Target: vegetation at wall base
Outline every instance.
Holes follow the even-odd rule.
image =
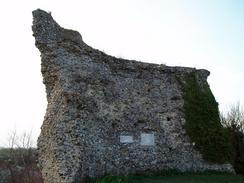
[[[218,104],[215,99],[207,83],[200,85],[197,79],[196,73],[192,73],[183,78],[178,79],[183,89],[184,107],[185,116],[186,122],[185,127],[187,132],[190,137],[192,142],[195,142],[197,148],[202,154],[204,159],[211,162],[215,163],[219,163],[232,162],[233,154],[233,148],[230,142],[230,138],[228,134],[228,130],[221,125],[218,108]]]
[[[238,175],[234,175],[226,173],[220,173],[214,172],[216,173],[210,172],[205,172],[203,173],[188,173],[166,174],[160,175],[154,176],[156,175],[148,176],[130,176],[124,177],[112,176],[108,175],[96,181],[92,182],[93,183],[163,183],[193,183],[243,183],[244,181],[244,176]]]
[[[235,150],[235,154],[233,164],[235,171],[239,174],[243,174],[244,176],[244,133],[236,130],[232,128],[228,128],[229,132],[230,132],[231,140]]]
[[[240,103],[235,104],[237,105],[233,105],[229,108],[231,109],[224,115],[223,113],[221,116],[221,122],[226,129],[228,130],[230,138],[231,138],[231,142],[234,148],[234,158],[233,165],[236,172],[236,173],[240,174],[244,174],[244,109],[241,108]]]

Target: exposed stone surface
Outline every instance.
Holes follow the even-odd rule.
[[[194,142],[191,142],[184,128],[185,121],[183,110],[184,101],[182,95],[182,90],[176,79],[190,73],[195,73],[198,79],[199,85],[207,83],[208,71],[182,67],[171,67],[115,58],[90,47],[83,42],[81,36],[78,32],[61,28],[53,19],[51,15],[41,10],[34,10],[33,30],[37,48],[41,51],[43,80],[46,87],[48,105],[40,136],[38,140],[39,162],[45,182],[50,183],[70,183],[77,182],[87,177],[98,177],[106,174],[121,175],[155,172],[168,169],[177,169],[181,171],[201,171],[206,170],[233,171],[232,166],[228,164],[219,165],[206,162],[198,151],[194,149]]]

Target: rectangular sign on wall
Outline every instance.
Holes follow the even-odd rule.
[[[141,145],[150,146],[154,146],[155,142],[154,134],[152,133],[142,133],[141,136]]]
[[[120,142],[123,143],[133,143],[133,137],[128,135],[120,135]]]

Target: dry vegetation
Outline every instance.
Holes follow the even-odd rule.
[[[233,164],[236,172],[240,174],[244,174],[244,109],[242,108],[241,107],[239,103],[238,103],[235,105],[231,106],[230,110],[224,115],[223,113],[221,116],[221,121],[223,126],[228,129],[228,130],[232,145],[233,145],[233,153],[234,151],[233,158]]]
[[[24,133],[22,136],[18,137],[16,131],[13,131],[10,135],[8,140],[9,146],[8,144],[9,147],[1,149],[0,152],[0,172],[1,182],[16,183],[41,183],[43,182],[40,171],[39,170],[36,163],[37,157],[36,150],[33,146],[31,137],[31,133]]]

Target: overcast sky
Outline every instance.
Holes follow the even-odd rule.
[[[1,86],[0,93],[0,146],[6,146],[9,133],[15,129],[18,134],[31,131],[34,142],[39,134],[47,103],[45,91],[40,70],[40,53],[35,47],[31,29],[32,19],[31,11],[40,8],[47,11],[51,11],[54,18],[61,26],[79,31],[87,44],[114,56],[154,63],[161,63],[173,66],[184,66],[208,69],[212,73],[208,79],[221,111],[227,110],[230,105],[239,101],[243,103],[244,97],[244,0],[95,0],[15,0],[0,1],[0,48],[1,52],[0,71],[0,82]]]

